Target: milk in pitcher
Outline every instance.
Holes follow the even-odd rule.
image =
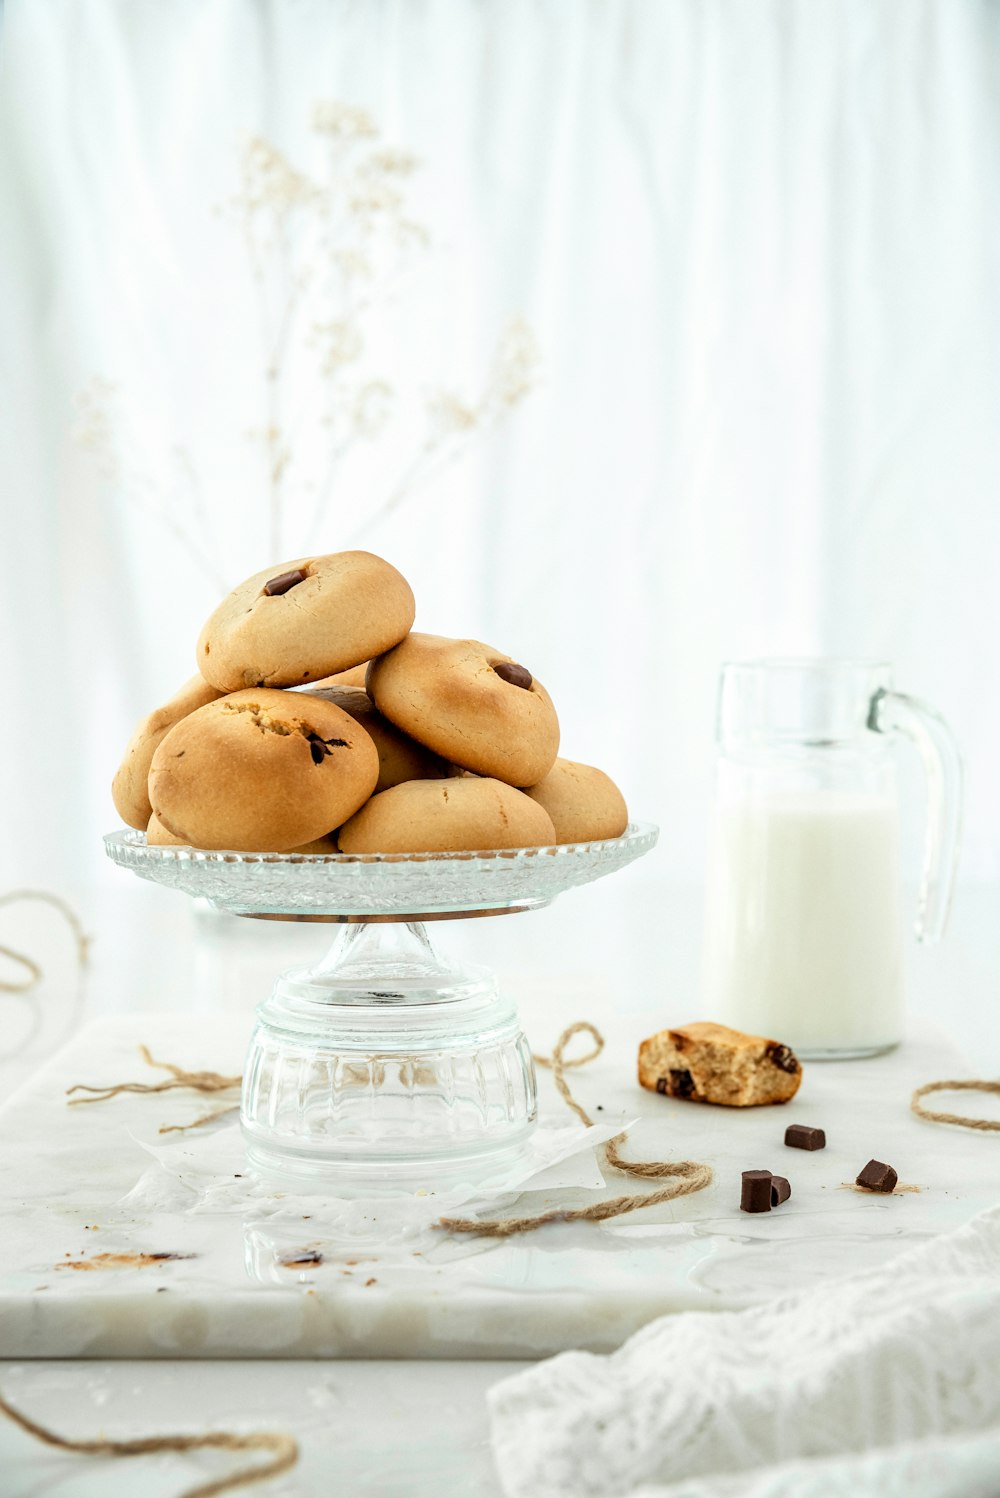
[[[868,1052],[895,1044],[901,1029],[902,993],[898,807],[894,796],[825,790],[764,793],[722,802],[717,807],[709,879],[704,958],[706,1015],[734,1027],[777,1038],[806,1054]]]

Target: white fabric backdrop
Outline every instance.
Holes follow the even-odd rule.
[[[200,530],[178,446],[196,466],[228,583],[271,560],[260,449],[245,434],[268,419],[254,288],[234,227],[212,210],[235,191],[241,134],[265,134],[304,172],[317,172],[324,141],[308,128],[314,103],[334,99],[370,110],[388,142],[422,159],[411,196],[435,248],[375,328],[383,368],[417,394],[450,381],[474,392],[509,314],[526,317],[543,353],[541,385],[504,427],[378,524],[364,528],[414,437],[404,422],[389,450],[344,469],[319,540],[321,550],[361,543],[390,557],[414,583],[420,628],[482,637],[528,663],[557,698],[567,755],[601,763],[622,781],[635,813],[663,824],[660,870],[687,875],[701,868],[710,782],[712,703],[718,661],[730,655],[840,653],[892,658],[901,685],[936,702],[961,735],[971,776],[964,874],[992,874],[1000,845],[999,715],[991,653],[1000,621],[1000,277],[1000,9],[970,0],[610,0],[12,0],[5,15],[0,103],[3,628],[7,730],[0,738],[3,878],[83,882],[103,877],[97,837],[116,821],[106,788],[133,720],[191,673],[194,636],[217,595],[171,532],[142,509],[135,483],[108,482],[70,436],[74,396],[95,374],[113,382],[133,428],[134,467],[151,476],[175,525]],[[290,505],[284,555],[297,554],[308,495]],[[289,371],[288,406],[312,399],[304,362]]]

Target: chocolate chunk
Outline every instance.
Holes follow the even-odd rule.
[[[307,574],[300,569],[293,569],[270,579],[264,586],[264,593],[268,596],[278,596],[286,593],[304,580]]]
[[[800,1064],[794,1053],[787,1045],[776,1043],[767,1047],[765,1054],[768,1060],[779,1069],[793,1075],[799,1072]]]
[[[879,1193],[888,1194],[894,1190],[898,1179],[896,1171],[891,1166],[879,1161],[872,1159],[866,1165],[856,1178],[855,1184],[866,1190]]]
[[[534,681],[531,673],[521,665],[511,662],[499,662],[491,668],[505,682],[524,689],[529,689]]]
[[[668,1091],[669,1095],[680,1098],[690,1098],[695,1090],[695,1084],[691,1072],[685,1069],[671,1069],[669,1075],[669,1082]]]
[[[795,1124],[787,1126],[784,1138],[785,1146],[811,1151],[822,1149],[826,1147],[826,1137],[823,1129],[799,1124]]]
[[[770,1212],[772,1205],[772,1194],[771,1190],[772,1174],[769,1170],[749,1170],[742,1172],[742,1180],[740,1210],[750,1213]]]
[[[691,1098],[695,1091],[695,1084],[691,1072],[685,1069],[670,1069],[668,1075],[659,1077],[656,1084],[656,1089],[659,1094],[684,1099]]]
[[[772,1207],[777,1207],[791,1196],[790,1182],[785,1178],[774,1174],[771,1178],[771,1186],[770,1190]]]
[[[326,756],[331,753],[333,747],[348,747],[347,741],[337,738],[324,739],[313,731],[305,735],[310,745],[311,754],[314,764],[318,765],[322,764]]]

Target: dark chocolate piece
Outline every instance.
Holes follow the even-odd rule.
[[[826,1138],[824,1130],[820,1128],[798,1124],[792,1124],[787,1127],[784,1138],[785,1146],[811,1151],[822,1149],[826,1147]]]
[[[787,1045],[776,1043],[767,1047],[765,1053],[767,1059],[777,1068],[790,1074],[797,1074],[800,1069],[800,1063],[792,1050]]]
[[[791,1185],[786,1178],[774,1174],[771,1178],[771,1207],[777,1207],[791,1196]]]
[[[759,1170],[742,1171],[742,1178],[740,1210],[750,1213],[770,1212],[772,1205],[772,1194],[771,1190],[772,1174],[769,1170]]]
[[[530,689],[533,679],[532,675],[525,667],[513,662],[500,662],[493,666],[494,672],[505,682],[524,689]]]
[[[314,764],[321,765],[328,754],[332,753],[332,747],[347,747],[347,741],[336,738],[324,739],[313,731],[305,735],[310,745],[311,754]]]
[[[866,1165],[856,1178],[855,1184],[866,1190],[879,1193],[888,1194],[894,1190],[898,1179],[896,1171],[891,1166],[879,1161],[872,1159]]]
[[[686,1069],[670,1069],[668,1093],[672,1096],[684,1099],[691,1097],[695,1091],[695,1084],[691,1072]]]
[[[691,1072],[685,1069],[670,1069],[667,1075],[657,1078],[656,1089],[659,1094],[684,1099],[690,1098],[695,1093],[695,1084]]]
[[[293,569],[270,579],[264,586],[264,593],[268,596],[281,596],[303,581],[307,574],[300,569]]]

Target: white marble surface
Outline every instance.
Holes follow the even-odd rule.
[[[261,1489],[280,1498],[327,1498],[335,1475],[347,1491],[397,1498],[438,1498],[441,1491],[495,1498],[500,1491],[487,1444],[485,1392],[522,1363],[479,1360],[317,1362],[276,1358],[200,1361],[44,1360],[33,1347],[31,1360],[0,1361],[0,1389],[29,1413],[70,1434],[142,1435],[155,1431],[226,1427],[291,1429],[301,1438],[303,1459],[293,1473]],[[45,980],[29,999],[7,998],[0,1047],[0,1095],[7,1096],[90,1017],[125,1012],[136,1016],[171,1008],[195,1037],[210,1014],[240,1015],[244,1025],[278,969],[318,956],[329,934],[321,930],[199,918],[185,898],[117,877],[107,892],[69,891],[96,941],[85,984],[75,982],[72,945],[59,920],[38,907],[7,907],[0,915],[0,940],[44,956]],[[606,1061],[577,1079],[581,1097],[607,1106],[606,1083],[617,1070],[627,1080],[637,1037],[670,1022],[697,1017],[701,897],[698,887],[668,883],[638,867],[603,885],[579,892],[536,915],[447,926],[440,938],[456,955],[491,963],[517,995],[530,1040],[537,1049],[548,1049],[564,1024],[583,1015],[600,1024],[611,1042]],[[911,1016],[942,1024],[985,1076],[1000,1071],[996,994],[1000,968],[1000,883],[960,887],[948,939],[937,949],[908,949],[908,988]],[[220,1470],[221,1458],[168,1456],[124,1462],[54,1453],[0,1419],[0,1461],[4,1498],[132,1498],[136,1492],[166,1498]],[[977,1136],[915,1126],[921,1157],[931,1135],[947,1135],[951,1149],[996,1177],[994,1155]],[[62,1220],[75,1249],[80,1238],[80,1205]],[[912,1196],[872,1207],[910,1212],[923,1198]],[[851,1269],[856,1244],[847,1240],[836,1271]],[[941,1074],[943,1057],[928,1058],[931,1074]],[[907,1158],[902,1178],[921,1180]],[[34,1140],[36,1156],[48,1152],[49,1140]],[[636,1145],[652,1150],[641,1130]],[[653,1214],[631,1219],[637,1228]]]
[[[138,1043],[188,1068],[239,1072],[246,1026],[234,1016],[203,1020],[195,1033],[183,1017],[112,1016],[91,1024],[20,1091],[0,1115],[8,1145],[0,1171],[6,1231],[0,1244],[0,1355],[11,1357],[290,1357],[533,1358],[575,1346],[607,1351],[655,1315],[685,1309],[732,1308],[884,1260],[904,1245],[957,1224],[994,1200],[995,1139],[923,1124],[907,1110],[916,1083],[963,1067],[940,1035],[922,1030],[892,1055],[862,1062],[807,1065],[800,1094],[788,1106],[739,1111],[701,1107],[642,1092],[634,1081],[632,1055],[618,1042],[574,1080],[577,1088],[611,1127],[638,1117],[631,1145],[638,1157],[703,1159],[715,1169],[714,1185],[698,1195],[604,1223],[555,1224],[535,1234],[500,1240],[444,1234],[434,1225],[440,1210],[470,1212],[475,1204],[433,1194],[375,1202],[341,1202],[325,1192],[279,1191],[249,1170],[235,1119],[194,1134],[159,1135],[160,1126],[188,1122],[205,1110],[205,1099],[182,1093],[131,1095],[71,1108],[64,1094],[75,1081],[98,1085],[153,1076],[138,1056]],[[505,1201],[504,1211],[531,1212],[595,1199],[600,1182],[588,1151]],[[773,1214],[751,1217],[738,1211],[740,1170],[761,1165],[789,1176],[793,1199]],[[910,1191],[883,1198],[855,1193],[848,1184],[872,1155],[891,1162]],[[825,1126],[829,1147],[813,1154],[784,1147],[784,1127],[795,1120]],[[303,1267],[286,1261],[313,1256],[320,1260]],[[612,1191],[631,1188],[613,1177]]]

